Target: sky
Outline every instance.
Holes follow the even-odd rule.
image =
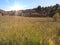
[[[7,10],[23,10],[27,9],[34,8],[40,5],[44,7],[47,6],[55,5],[56,4],[60,4],[60,0],[0,0],[0,9]]]

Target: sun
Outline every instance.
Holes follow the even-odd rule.
[[[12,7],[12,10],[20,10],[22,8],[18,5],[16,5]]]
[[[16,4],[10,5],[4,10],[9,11],[16,11],[21,10],[25,10],[27,6],[25,5],[14,3]]]
[[[23,9],[22,6],[21,6],[17,4],[15,5],[14,5],[10,7],[9,6],[9,10],[17,10],[15,11],[19,10],[22,10]]]

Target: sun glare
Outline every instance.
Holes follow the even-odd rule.
[[[15,11],[19,10],[22,10],[23,9],[22,6],[18,5],[14,5],[10,7],[9,10],[17,10]]]

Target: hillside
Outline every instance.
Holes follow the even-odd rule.
[[[5,15],[12,16],[19,16],[32,17],[52,17],[57,13],[59,13],[60,16],[60,5],[59,4],[55,4],[57,5],[47,7],[43,7],[39,6],[35,8],[31,9],[22,10],[14,11],[5,11],[1,9],[0,10],[0,16],[7,16]]]

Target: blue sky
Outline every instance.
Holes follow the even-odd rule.
[[[58,4],[60,4],[60,0],[0,0],[0,9],[7,10],[20,10],[25,9],[34,8],[38,6],[39,5],[44,6],[48,6]]]

